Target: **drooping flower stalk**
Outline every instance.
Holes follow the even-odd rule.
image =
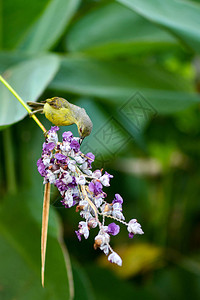
[[[103,170],[96,170],[92,172],[91,166],[95,159],[94,154],[90,152],[86,154],[82,153],[80,149],[79,138],[73,136],[70,131],[62,133],[62,142],[59,142],[57,132],[60,129],[54,125],[48,132],[46,136],[46,140],[43,146],[42,156],[37,163],[39,173],[44,177],[44,184],[50,183],[55,185],[59,191],[62,198],[61,202],[67,209],[76,205],[76,210],[84,220],[80,221],[76,234],[80,242],[83,236],[86,240],[89,236],[90,229],[98,227],[99,231],[95,238],[94,245],[94,249],[100,248],[108,256],[108,260],[121,266],[122,261],[119,255],[114,251],[110,245],[110,236],[119,234],[120,226],[113,222],[107,225],[106,224],[107,219],[118,222],[126,226],[131,239],[135,234],[143,234],[141,226],[136,219],[132,219],[127,223],[122,212],[123,199],[119,194],[115,194],[114,200],[109,204],[106,200],[107,195],[102,188],[110,186],[110,180],[113,176],[106,172],[103,175]]]
[[[41,275],[42,285],[44,288],[44,276],[45,264],[46,252],[47,238],[48,222],[49,214],[50,196],[50,184],[49,182],[45,184],[44,196],[43,207],[42,224],[41,243]]]

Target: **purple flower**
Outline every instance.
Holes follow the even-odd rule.
[[[52,151],[55,147],[56,145],[52,142],[48,143],[43,143],[43,151]]]
[[[59,163],[66,163],[67,159],[68,158],[64,155],[60,153],[56,153],[55,156],[55,157]]]
[[[123,199],[119,194],[115,194],[115,197],[113,201],[112,202],[113,204],[117,203],[122,204],[123,203]]]
[[[44,164],[42,160],[42,158],[40,158],[37,162],[38,172],[39,172],[41,176],[45,177],[46,173],[45,165]]]
[[[50,130],[48,131],[49,133],[56,132],[60,129],[59,128],[58,126],[52,126]]]
[[[95,189],[95,184],[92,182],[90,182],[89,185],[89,190],[94,193]]]
[[[113,178],[113,175],[110,174],[106,171],[105,170],[105,174],[108,175],[109,178]]]
[[[115,224],[114,221],[112,224],[111,222],[108,226],[107,233],[113,235],[114,236],[118,234],[120,230],[120,226]]]
[[[81,241],[81,236],[82,236],[79,231],[75,231],[76,234],[79,241]]]
[[[98,181],[96,181],[95,184],[95,194],[99,194],[102,193],[102,187],[103,187],[101,183]]]
[[[134,237],[134,233],[129,233],[129,238],[133,238]]]
[[[76,179],[73,175],[72,178],[72,183],[71,181],[68,185],[69,188],[73,188],[77,186]]]
[[[90,152],[86,154],[87,158],[90,158],[91,161],[94,161],[95,157],[95,155],[91,152]]]
[[[91,168],[91,165],[95,158],[95,155],[91,152],[90,152],[86,154],[86,156],[88,159],[87,160],[88,164],[88,168]]]
[[[59,178],[58,180],[57,178],[55,185],[58,189],[60,193],[66,191],[68,189],[67,185],[63,182],[61,178]]]
[[[62,136],[63,137],[63,141],[66,141],[71,142],[71,141],[73,137],[73,135],[71,131],[66,131],[68,132],[64,132]]]
[[[71,149],[72,149],[77,153],[80,149],[80,145],[78,141],[74,140],[72,140],[72,142],[70,144]]]
[[[99,181],[94,181],[96,182],[90,182],[89,185],[89,190],[94,193],[95,196],[97,196],[97,195],[102,193],[103,192],[102,189],[103,186],[102,185]]]
[[[61,174],[59,179],[57,179],[55,184],[58,189],[62,195],[62,192],[68,190],[69,186],[68,185],[73,181],[73,177],[71,176],[69,172],[65,171],[63,172],[62,170],[62,174]]]

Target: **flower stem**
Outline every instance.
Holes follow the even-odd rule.
[[[0,74],[0,80],[8,89],[17,99],[28,112],[30,114],[31,114],[31,110],[28,106],[17,93],[9,84]],[[46,130],[44,126],[42,124],[34,114],[30,115],[41,129],[42,129],[43,132],[46,132]]]
[[[49,182],[45,184],[44,199],[43,204],[43,208],[42,225],[41,244],[41,277],[42,285],[44,288],[44,280],[45,262],[46,252],[47,238],[48,222],[49,214],[50,196],[50,184]]]

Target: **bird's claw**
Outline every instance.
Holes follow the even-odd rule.
[[[29,115],[30,119],[32,117],[34,113],[32,112],[30,112]]]

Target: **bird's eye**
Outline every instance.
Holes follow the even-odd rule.
[[[80,128],[80,132],[82,133],[82,128]]]

